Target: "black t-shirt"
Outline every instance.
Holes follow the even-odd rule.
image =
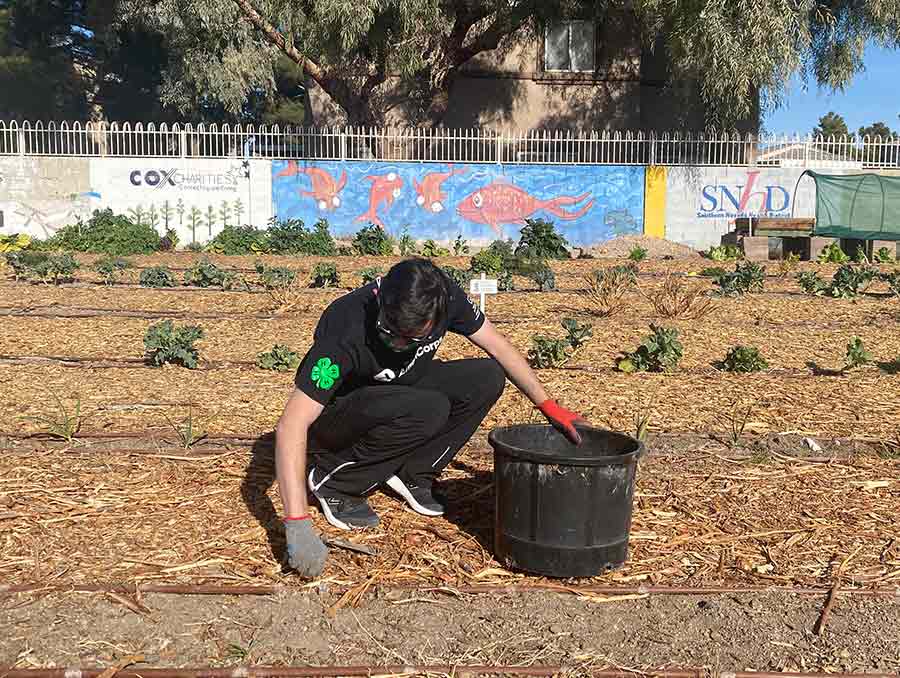
[[[448,318],[433,330],[427,341],[401,353],[390,350],[379,338],[375,325],[378,313],[377,290],[380,281],[376,281],[355,290],[332,302],[322,314],[314,334],[314,342],[301,363],[295,375],[295,386],[320,404],[327,405],[334,397],[344,395],[360,387],[389,384],[412,385],[423,376],[448,331],[465,336],[470,336],[481,328],[485,318],[476,304],[472,303],[459,285],[448,279]]]

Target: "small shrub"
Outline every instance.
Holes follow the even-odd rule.
[[[866,290],[878,275],[878,268],[867,265],[856,265],[846,263],[841,265],[835,273],[827,290],[829,296],[843,299],[854,298]]]
[[[786,277],[796,270],[800,262],[800,255],[792,252],[783,257],[778,263],[777,270],[779,276]]]
[[[424,242],[422,249],[422,254],[424,257],[431,258],[448,256],[450,253],[448,249],[440,246],[432,239],[429,239]]]
[[[501,253],[487,247],[470,258],[470,268],[471,272],[477,274],[484,273],[488,276],[497,276],[507,269],[507,263]]]
[[[534,368],[553,368],[562,366],[568,358],[567,348],[570,345],[566,339],[556,339],[538,335],[532,336],[532,347],[530,348],[527,356],[529,364]]]
[[[497,275],[497,279],[498,291],[502,291],[505,292],[514,290],[514,282],[512,273],[509,271],[503,271]]]
[[[267,232],[248,225],[240,226],[225,225],[223,229],[204,247],[204,251],[226,255],[238,255],[261,254],[268,252]]]
[[[180,240],[175,230],[168,228],[166,231],[164,236],[160,239],[159,248],[160,251],[172,251],[176,250]]]
[[[313,279],[309,286],[315,288],[336,287],[340,282],[340,278],[334,263],[324,262],[316,264],[313,270]]]
[[[848,255],[842,250],[837,242],[832,242],[821,251],[818,257],[818,263],[837,263],[841,264],[849,261]]]
[[[634,262],[638,262],[642,261],[647,257],[648,251],[647,249],[639,245],[634,245],[631,249],[628,255],[629,260]]]
[[[636,350],[630,353],[624,353],[617,363],[617,368],[626,373],[630,373],[638,371],[667,372],[674,370],[683,356],[683,348],[678,338],[679,334],[677,328],[666,328],[651,323],[650,327],[651,333]]]
[[[828,289],[828,285],[816,272],[808,271],[799,274],[796,279],[798,283],[805,293],[815,295],[823,295]]]
[[[700,276],[707,277],[717,278],[728,274],[726,269],[722,267],[707,267],[702,269],[699,273]]]
[[[554,272],[544,261],[538,264],[530,265],[527,271],[527,277],[536,284],[539,292],[556,291],[556,281]]]
[[[469,254],[470,249],[467,240],[463,239],[462,234],[458,234],[453,244],[453,252],[454,256],[460,256],[464,255]]]
[[[441,268],[445,274],[452,280],[458,284],[464,291],[468,292],[470,282],[473,276],[470,271],[450,266],[445,266]]]
[[[540,219],[526,219],[525,223],[520,232],[520,239],[515,251],[515,255],[536,259],[566,259],[570,258],[565,238],[556,231],[553,223]]]
[[[746,261],[736,265],[735,271],[717,277],[714,281],[716,285],[720,287],[720,294],[731,296],[763,291],[765,277],[765,268],[753,261]]]
[[[161,288],[175,287],[177,284],[175,277],[171,271],[166,266],[157,266],[144,269],[139,276],[139,284],[144,287]]]
[[[725,371],[734,372],[750,373],[768,369],[768,363],[762,357],[757,347],[751,346],[746,346],[738,345],[729,349],[721,365]]]
[[[393,244],[388,234],[381,228],[375,225],[369,225],[359,230],[356,234],[352,242],[353,248],[358,255],[386,256],[393,254]]]
[[[738,260],[744,258],[742,250],[735,245],[728,244],[724,245],[709,247],[711,248],[707,251],[700,254],[713,261],[720,262],[726,262]]]
[[[203,258],[184,273],[184,285],[206,288],[213,287],[225,287],[229,281],[230,277],[228,273],[205,258]]]
[[[585,344],[593,335],[591,324],[580,324],[577,320],[570,318],[566,318],[561,321],[562,326],[566,331],[566,340],[571,348],[578,349]]]
[[[398,248],[401,256],[406,257],[415,254],[417,250],[415,239],[409,234],[409,226],[404,226],[400,237],[398,240]]]
[[[296,274],[293,270],[283,267],[271,267],[258,262],[255,265],[258,284],[265,289],[271,289],[289,286],[296,278]]]
[[[595,270],[584,277],[586,289],[582,294],[591,306],[590,312],[594,315],[601,317],[609,317],[621,308],[626,293],[634,286],[636,278],[628,267],[615,266]]]
[[[889,248],[885,247],[881,247],[874,254],[873,258],[875,263],[886,264],[894,263],[895,259]]]
[[[707,315],[713,308],[712,301],[706,294],[702,283],[691,283],[683,276],[675,275],[670,272],[665,278],[662,286],[647,293],[639,289],[641,295],[651,303],[657,315],[667,318],[677,318],[698,319]]]
[[[200,327],[191,325],[178,327],[174,327],[172,320],[166,320],[150,326],[144,336],[144,344],[148,362],[153,365],[158,366],[168,363],[179,364],[192,370],[197,367],[199,358],[199,350],[194,346],[194,342],[203,338],[204,332]]]
[[[296,219],[280,219],[273,217],[269,222],[266,232],[267,246],[268,251],[273,254],[299,254],[306,253],[306,246],[309,233],[302,220]]]
[[[81,267],[71,253],[61,253],[59,254],[52,254],[42,261],[34,264],[30,269],[29,274],[46,283],[52,283],[56,285],[65,282],[70,282],[74,280],[74,272]]]
[[[846,347],[845,362],[845,369],[849,370],[864,366],[872,361],[872,355],[866,349],[860,337],[854,336],[848,343]]]
[[[126,259],[119,257],[104,257],[97,262],[95,266],[95,271],[101,275],[106,285],[112,285],[120,281],[126,269],[131,268],[131,262]]]
[[[384,274],[383,268],[374,266],[361,269],[358,273],[360,275],[363,285],[365,285],[375,281],[378,277]]]
[[[259,353],[257,357],[256,365],[263,369],[272,370],[282,372],[292,370],[297,368],[301,360],[299,355],[291,350],[288,346],[276,344],[271,351]]]
[[[160,237],[155,228],[138,220],[134,221],[123,215],[117,215],[110,209],[94,211],[93,216],[86,222],[79,220],[77,224],[65,226],[46,242],[47,249],[65,249],[119,256],[125,256],[152,253],[160,248]]]
[[[335,241],[330,232],[327,220],[321,219],[314,226],[313,230],[309,233],[305,241],[303,252],[306,254],[316,256],[335,256],[339,252]]]

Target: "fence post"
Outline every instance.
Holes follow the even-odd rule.
[[[346,127],[342,127],[339,138],[340,140],[340,155],[341,161],[346,161],[347,157],[346,150]]]
[[[17,133],[19,152],[20,157],[25,155],[25,137],[24,130],[20,128]]]
[[[496,143],[496,164],[501,165],[502,163],[502,131],[497,134]]]
[[[182,129],[179,133],[180,155],[182,159],[186,159],[186,151],[187,139],[186,130]]]

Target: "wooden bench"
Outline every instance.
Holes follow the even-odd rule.
[[[752,218],[752,236],[793,237],[807,237],[811,235],[815,224],[815,218],[764,217]],[[745,217],[735,219],[735,229],[738,235],[750,235],[750,218]]]

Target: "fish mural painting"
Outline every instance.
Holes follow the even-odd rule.
[[[333,235],[351,236],[367,223],[375,224],[398,238],[406,227],[411,237],[450,243],[459,235],[474,245],[483,245],[499,237],[515,239],[526,219],[543,218],[553,221],[560,232],[573,247],[594,244],[622,234],[640,234],[643,230],[644,190],[644,166],[559,165],[505,165],[490,163],[440,163],[373,161],[298,161],[272,160],[272,191],[274,212],[278,219],[299,219],[313,225],[325,212]]]
[[[453,164],[447,164],[447,172],[432,172],[425,175],[421,183],[414,179],[413,185],[417,194],[416,203],[425,210],[434,213],[438,213],[446,209],[447,194],[441,188],[442,184],[451,177],[458,174],[465,174],[468,170],[464,168],[453,169]]]
[[[504,180],[498,180],[471,193],[457,207],[458,214],[466,220],[490,226],[499,237],[503,236],[502,224],[525,224],[525,219],[542,210],[564,220],[573,220],[582,217],[593,207],[594,201],[590,200],[580,208],[573,212],[568,212],[561,207],[575,205],[590,197],[589,192],[576,196],[560,196],[546,200],[540,200],[522,189]]]
[[[275,179],[305,174],[310,178],[312,191],[303,190],[299,192],[301,196],[312,197],[320,210],[333,210],[341,206],[340,194],[347,182],[347,170],[342,171],[340,179],[336,181],[328,172],[317,167],[300,167],[296,161],[288,161],[287,166],[275,175]]]
[[[361,221],[378,225],[382,228],[386,228],[378,215],[377,209],[383,203],[386,211],[393,203],[394,199],[401,195],[403,182],[394,171],[386,175],[378,176],[369,175],[364,178],[371,182],[368,211],[356,217],[354,221]]]

